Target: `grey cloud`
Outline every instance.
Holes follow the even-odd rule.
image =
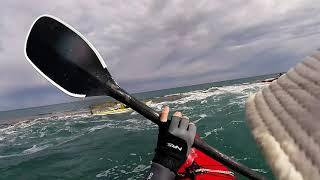
[[[38,87],[44,93],[43,97],[47,103],[53,101],[51,97],[59,96],[58,101],[63,100],[58,91],[50,91],[51,86],[43,78],[38,75],[26,61],[23,54],[24,39],[33,20],[40,14],[52,14],[64,20],[85,35],[97,48],[105,60],[112,74],[119,83],[131,91],[142,91],[209,82],[287,70],[291,66],[308,54],[320,46],[319,30],[320,18],[318,14],[320,7],[316,1],[303,2],[298,0],[284,1],[275,1],[271,0],[259,1],[228,0],[224,1],[143,1],[65,1],[40,3],[36,1],[12,1],[4,2],[0,9],[0,32],[4,37],[0,42],[0,84],[1,88],[0,93],[1,101],[10,103],[13,108],[20,100],[8,92],[19,92],[25,88],[35,91]],[[25,106],[42,104],[40,98],[35,101],[23,97]],[[25,93],[33,96],[31,90]],[[46,96],[44,92],[50,92]]]

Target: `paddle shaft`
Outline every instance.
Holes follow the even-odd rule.
[[[263,176],[254,171],[248,167],[235,161],[226,155],[220,152],[216,149],[207,144],[207,143],[200,138],[196,136],[193,146],[194,147],[200,150],[209,156],[225,165],[236,172],[241,174],[251,179],[255,179],[259,180],[261,179],[265,179]],[[108,94],[108,95],[130,107],[145,117],[158,125],[160,124],[159,117],[160,117],[158,113],[154,110],[148,106],[132,96],[124,90],[117,85],[112,82],[107,82],[107,86],[110,87]]]

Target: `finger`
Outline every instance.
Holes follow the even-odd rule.
[[[187,130],[189,122],[189,119],[186,117],[182,117],[180,123],[179,127],[180,129]]]
[[[180,117],[182,116],[182,113],[180,112],[175,112],[173,115],[173,116]]]
[[[190,122],[188,126],[188,130],[190,133],[191,134],[196,134],[196,127],[194,123]]]
[[[169,111],[169,107],[168,106],[164,106],[163,105],[162,110],[160,117],[160,121],[163,122],[167,122]]]
[[[178,116],[172,116],[172,118],[169,128],[169,132],[172,132],[173,130],[178,128],[180,121],[180,117]]]
[[[189,123],[188,130],[190,139],[192,140],[191,143],[192,144],[193,144],[196,134],[196,129],[197,129],[194,123]]]

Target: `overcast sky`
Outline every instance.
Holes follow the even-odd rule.
[[[127,0],[116,1],[112,0],[82,0],[40,1],[30,0],[26,1],[7,0],[1,1],[0,14],[0,111],[5,110],[44,105],[76,100],[65,95],[39,75],[26,60],[24,56],[24,42],[31,24],[39,16],[43,14],[50,14],[60,18],[81,32],[96,48],[100,52],[112,74],[122,87],[131,92],[146,91],[223,80],[277,72],[286,71],[304,57],[320,47],[320,3],[315,0],[203,0],[192,1],[172,0],[141,0],[137,1]]]

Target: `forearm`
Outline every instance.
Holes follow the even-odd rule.
[[[149,180],[174,180],[175,178],[175,173],[169,169],[157,163],[152,162],[154,163],[151,164],[151,168],[149,173],[148,174],[146,179]]]

